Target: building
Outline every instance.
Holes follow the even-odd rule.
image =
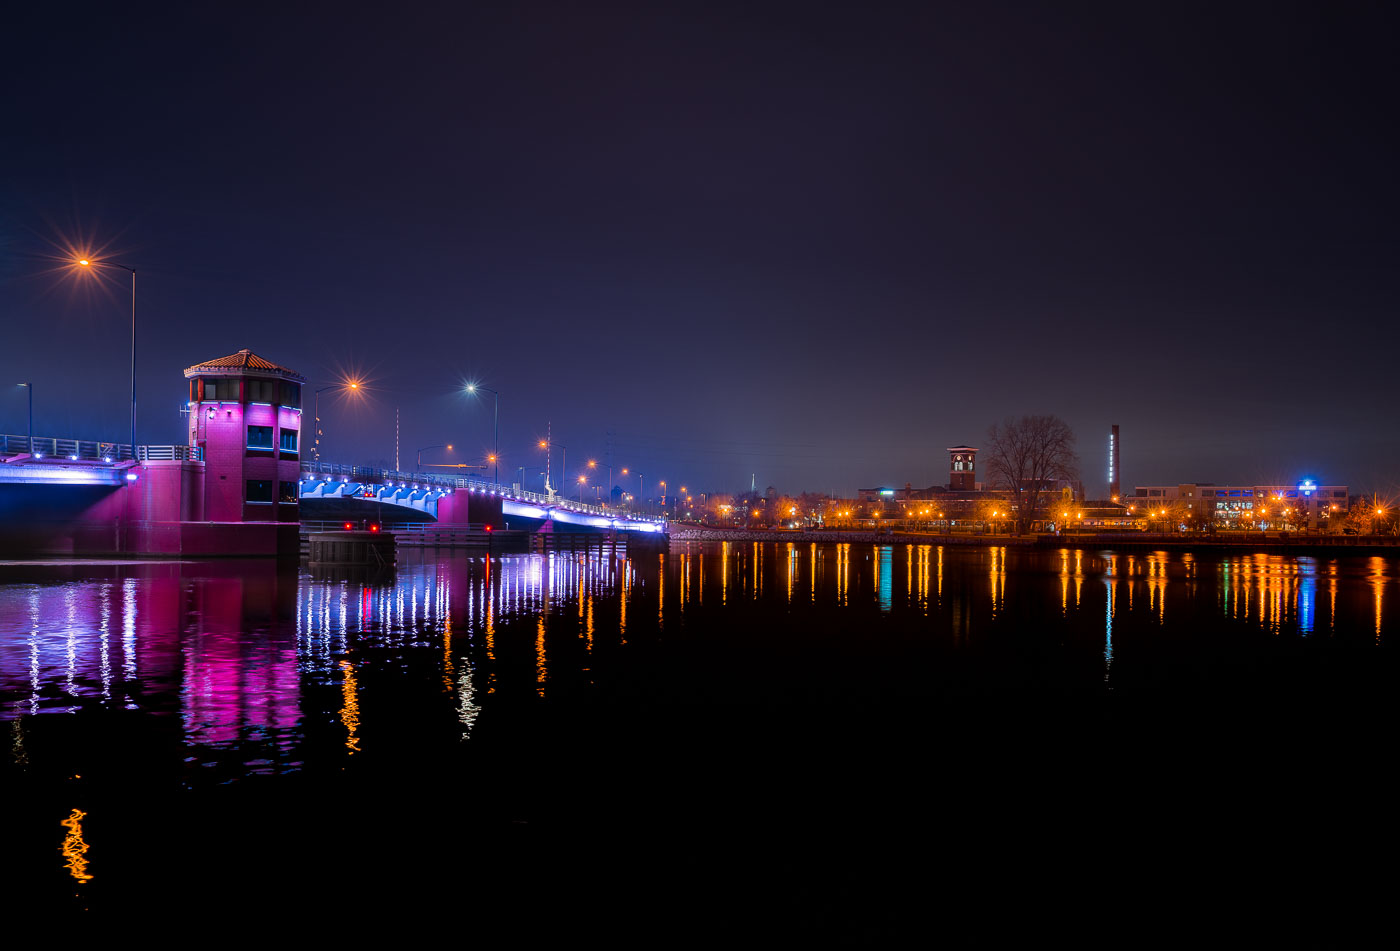
[[[954,492],[971,491],[977,490],[975,460],[977,449],[969,446],[959,446],[946,449],[950,455],[950,477],[947,489]]]
[[[1134,509],[1161,505],[1184,506],[1188,518],[1231,524],[1268,520],[1269,508],[1306,510],[1310,523],[1348,511],[1348,488],[1344,485],[1318,485],[1312,480],[1305,480],[1293,485],[1217,485],[1213,483],[1194,483],[1135,487],[1134,497],[1124,500]]]
[[[245,349],[231,355],[191,366],[183,372],[189,383],[189,446],[198,448],[210,470],[217,470],[218,478],[205,478],[203,510],[208,521],[297,523],[300,469],[301,401],[302,376]]]

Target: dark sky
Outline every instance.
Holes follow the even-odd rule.
[[[1063,4],[769,5],[397,5],[37,4],[9,10],[0,39],[0,322],[0,382],[34,379],[39,432],[125,440],[129,378],[128,299],[116,278],[105,295],[61,268],[64,245],[98,248],[139,270],[139,434],[143,442],[182,442],[183,366],[248,347],[324,385],[355,369],[374,381],[368,404],[324,403],[329,459],[393,462],[395,407],[401,408],[404,465],[417,447],[451,441],[473,463],[491,443],[490,407],[458,395],[467,378],[500,390],[503,470],[541,461],[532,445],[550,422],[573,470],[589,455],[695,488],[726,492],[747,484],[846,493],[861,485],[946,482],[946,445],[980,444],[990,424],[1008,415],[1057,413],[1075,427],[1089,493],[1103,493],[1108,426],[1122,425],[1124,483],[1319,480],[1393,492],[1400,465],[1394,377],[1400,353],[1395,18],[1380,5]],[[24,390],[0,391],[0,431],[24,431]]]

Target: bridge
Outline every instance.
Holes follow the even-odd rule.
[[[451,522],[458,513],[457,493],[468,495],[467,510],[494,516],[498,506],[501,515],[602,529],[655,533],[664,532],[666,521],[621,511],[610,507],[579,502],[477,479],[305,461],[300,466],[299,500],[342,499],[375,504],[388,504],[429,515],[436,522]],[[490,517],[474,521],[490,524]],[[472,496],[478,504],[471,505]]]
[[[0,435],[0,553],[132,554],[147,556],[291,556],[300,550],[300,521],[327,515],[383,523],[386,505],[408,522],[431,522],[458,533],[504,529],[507,516],[516,520],[515,529],[553,534],[555,522],[571,526],[567,531],[643,533],[664,538],[666,521],[480,480],[330,463],[302,458],[304,377],[246,349],[186,368],[188,444],[161,446],[120,444],[70,438]]]
[[[599,531],[659,534],[666,532],[665,520],[476,479],[306,460],[299,462],[294,523],[283,499],[269,507],[263,520],[211,521],[198,501],[200,486],[209,476],[202,446],[124,444],[59,437],[0,434],[0,556],[20,554],[260,555],[285,552],[289,542],[288,524],[318,520],[318,503],[339,503],[334,522],[356,511],[356,519],[388,523],[406,521],[461,530],[514,527],[531,531]]]

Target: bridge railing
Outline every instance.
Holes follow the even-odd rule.
[[[202,448],[173,445],[137,445],[134,457],[131,444],[124,444],[35,435],[32,440],[26,435],[0,434],[0,454],[12,455],[23,454],[55,460],[100,462],[113,464],[136,459],[143,461],[202,461]]]
[[[508,499],[606,517],[628,518],[635,521],[660,522],[660,519],[627,513],[605,506],[569,500],[561,495],[549,496],[545,494],[526,490],[517,491],[484,479],[428,473],[417,473],[363,466],[350,466],[304,459],[301,463],[302,477],[323,478],[347,481],[360,480],[453,489],[493,493]]]

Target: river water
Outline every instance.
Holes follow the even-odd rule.
[[[1368,787],[1387,752],[1400,566],[1394,558],[1329,558],[854,545],[688,543],[632,560],[605,551],[494,557],[406,552],[391,577],[312,572],[259,562],[0,564],[0,719],[8,892],[35,908],[106,917],[153,911],[199,917],[264,903],[350,918],[467,913],[472,934],[594,930],[664,943],[701,935],[815,939],[837,936],[880,944],[1032,875],[1042,893],[1079,862],[1157,876],[1191,853],[1198,881],[1242,861],[1262,874],[1302,849],[1327,851],[1308,815],[1343,806],[1338,790]]]

